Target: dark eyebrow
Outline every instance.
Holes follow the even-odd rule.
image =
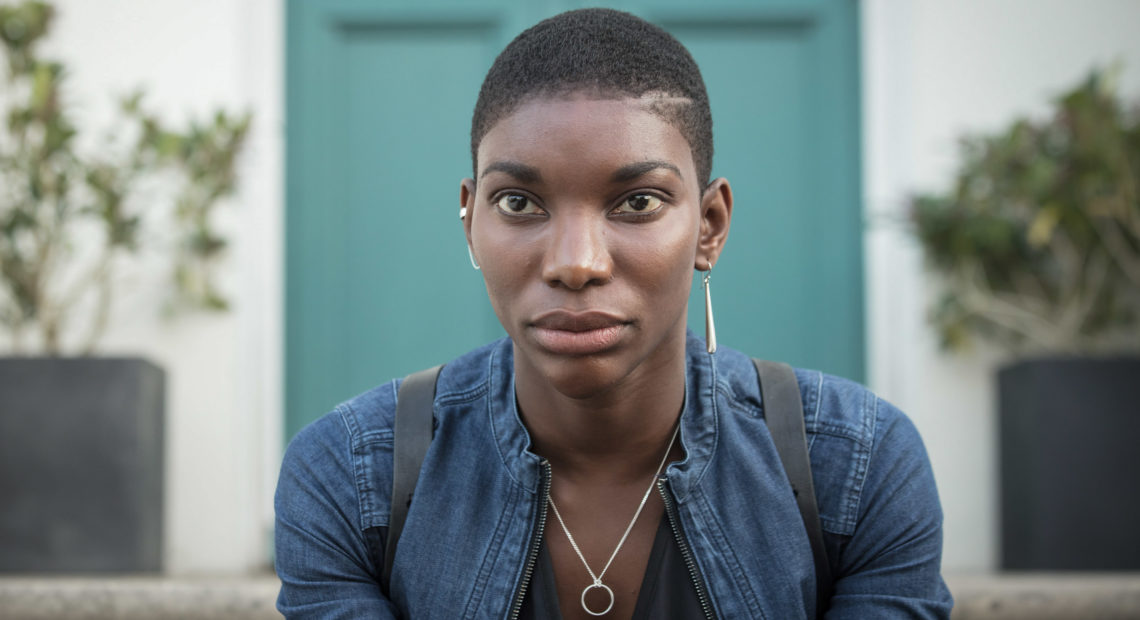
[[[492,163],[485,168],[480,175],[481,179],[491,172],[496,171],[503,172],[524,183],[536,183],[542,180],[541,174],[537,168],[517,162],[509,161],[501,161]]]
[[[645,161],[631,164],[619,168],[611,177],[611,181],[615,183],[620,183],[634,180],[656,169],[665,169],[673,171],[683,182],[684,178],[678,167],[670,163],[663,161]]]

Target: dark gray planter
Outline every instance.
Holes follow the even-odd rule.
[[[161,570],[164,397],[164,374],[160,368],[142,359],[78,358],[0,358],[0,572],[144,572]]]
[[[1140,570],[1140,357],[1108,359],[1046,359],[1023,361],[999,372],[1002,539],[1002,568],[1016,570]]]

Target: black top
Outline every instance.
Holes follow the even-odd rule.
[[[633,615],[633,620],[690,620],[704,617],[697,593],[677,542],[666,519],[662,517],[658,527]],[[554,571],[545,538],[541,544],[535,572],[520,611],[519,620],[561,620]]]

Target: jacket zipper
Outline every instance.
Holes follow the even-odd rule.
[[[541,484],[542,490],[538,515],[536,526],[533,532],[524,569],[523,576],[511,607],[509,616],[510,620],[517,620],[536,564],[547,517],[549,499],[551,484],[551,468],[549,462],[544,459],[541,462]]]
[[[664,503],[667,517],[696,590],[706,620],[715,620],[715,614],[712,608],[705,584],[696,565],[691,549],[686,539],[683,535],[675,503],[671,495],[665,487],[668,478],[662,477],[658,479],[657,486]]]

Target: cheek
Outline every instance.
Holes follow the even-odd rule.
[[[632,280],[642,283],[646,293],[659,302],[671,305],[686,305],[688,299],[697,244],[696,217],[678,226],[665,227],[638,239],[636,244],[629,245],[622,261],[627,272],[635,275]]]
[[[472,241],[491,303],[496,313],[501,319],[505,318],[504,312],[509,310],[511,301],[515,298],[528,279],[528,271],[535,263],[533,243],[520,242],[518,238],[499,227],[492,225],[486,226],[474,225],[472,231]]]

